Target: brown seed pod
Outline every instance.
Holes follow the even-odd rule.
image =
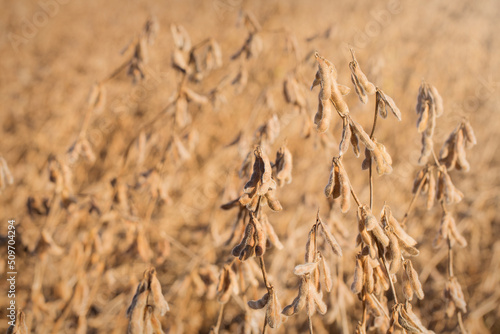
[[[316,250],[316,244],[317,240],[316,233],[316,225],[314,225],[311,229],[308,235],[308,239],[306,245],[306,250],[304,260],[307,263],[315,262]]]
[[[413,299],[413,295],[414,293],[406,271],[405,269],[403,272],[403,279],[402,283],[403,291],[404,298],[411,301]]]
[[[351,145],[353,149],[353,151],[356,157],[359,157],[360,155],[359,140],[357,136],[352,130],[352,126],[350,125],[349,125],[351,128]]]
[[[366,94],[371,95],[375,93],[376,91],[376,87],[369,81],[368,80],[366,76],[362,71],[355,57],[355,54],[353,49],[351,49],[352,60],[349,64],[349,67],[351,71],[351,77],[356,87],[356,83],[361,87]]]
[[[386,291],[390,289],[390,286],[389,279],[385,271],[385,269],[384,271],[380,265],[375,267],[374,268],[374,274],[377,278],[378,281],[382,287],[384,291]]]
[[[319,267],[321,271],[323,280],[322,281],[322,285],[326,288],[324,289],[328,292],[332,291],[333,283],[331,272],[329,267],[324,256],[321,253]]]
[[[365,158],[362,163],[362,170],[368,170],[370,167],[372,159],[371,156],[371,151],[366,148],[365,148],[364,152],[365,156]]]
[[[464,313],[468,312],[467,311],[467,307],[462,289],[456,277],[450,277],[446,287],[445,293],[446,297],[454,303],[456,307],[462,311]]]
[[[354,73],[352,73],[351,76],[351,80],[355,88],[355,90],[360,100],[363,104],[366,104],[368,102],[368,98],[366,92],[359,82],[358,78],[356,77]],[[351,70],[352,71],[353,71],[352,67]]]
[[[350,92],[350,88],[348,87],[337,83],[338,88],[340,92],[343,96],[348,95]]]
[[[292,155],[286,146],[286,143],[278,150],[276,157],[276,161],[275,163],[277,172],[276,173],[276,178],[278,181],[278,185],[281,186],[291,183],[292,179]]]
[[[318,109],[316,114],[314,118],[314,123],[316,126],[316,130],[320,133],[321,133],[325,132],[328,128],[331,120],[332,114],[331,104],[329,100],[324,100],[320,98],[319,97],[318,105]]]
[[[412,191],[412,194],[415,194],[417,191],[419,187],[421,182],[427,182],[428,176],[427,171],[428,170],[424,168],[418,172],[414,180]]]
[[[365,256],[363,259],[363,274],[364,286],[367,293],[372,293],[374,289],[374,284],[373,269],[369,261],[369,257]]]
[[[268,205],[270,208],[272,210],[277,212],[282,210],[282,207],[280,203],[276,198],[275,195],[274,190],[271,189],[267,191],[267,192],[265,195]]]
[[[331,95],[330,99],[333,103],[336,109],[339,113],[340,115],[346,117],[349,113],[349,109],[343,97],[338,84],[337,84],[336,80],[333,80],[332,83],[331,91]]]
[[[401,267],[402,262],[401,257],[401,251],[398,238],[396,236],[389,228],[386,228],[387,233],[389,240],[390,240],[389,245],[386,250],[386,254],[390,256],[387,257],[391,260],[390,269],[390,273],[393,274],[397,273]]]
[[[429,85],[430,91],[431,97],[432,95],[432,100],[435,106],[436,113],[436,117],[440,117],[443,113],[444,111],[443,100],[437,89],[432,85]]]
[[[471,125],[468,120],[464,120],[462,123],[463,128],[464,130],[466,142],[467,142],[468,146],[473,146],[477,144],[476,135],[475,137],[474,131]]]
[[[233,288],[234,281],[231,277],[232,270],[229,265],[225,265],[222,269],[219,279],[219,282],[217,288],[217,296],[218,302],[224,304],[228,302],[234,287]]]
[[[328,199],[334,192],[336,186],[338,190],[339,188],[338,195],[340,195],[340,186],[337,186],[338,182],[338,166],[334,164],[332,160],[332,165],[329,177],[329,181],[324,190],[324,194]]]
[[[353,282],[351,286],[351,290],[354,294],[358,294],[361,293],[363,287],[364,281],[363,277],[364,275],[363,263],[359,256],[359,254],[356,259],[356,263]]]
[[[372,213],[368,206],[366,205],[362,205],[364,206],[360,207],[361,218],[364,224],[367,231],[371,231],[377,227],[375,226],[379,224],[376,218]]]
[[[322,292],[317,292],[316,289],[310,289],[310,298],[312,297],[313,300],[315,305],[316,310],[322,315],[326,314],[327,310],[327,306],[326,304],[322,299]]]
[[[421,155],[418,162],[421,166],[422,165],[426,163],[427,159],[431,154],[433,149],[433,142],[432,137],[426,136],[425,133],[422,136],[422,146]]]
[[[299,288],[298,296],[294,299],[292,303],[284,308],[282,312],[283,315],[290,316],[299,312],[303,309],[306,304],[309,293],[309,284],[305,276],[302,276]]]
[[[342,257],[342,250],[340,246],[333,235],[330,231],[328,227],[320,220],[321,231],[326,240],[332,249],[332,250],[337,256]]]
[[[162,316],[169,311],[169,306],[162,293],[161,286],[156,274],[156,271],[153,267],[149,272],[150,277],[149,277],[151,293],[153,297],[153,303],[155,314]]]
[[[16,313],[16,318],[15,324],[10,325],[8,329],[7,330],[7,334],[27,334],[29,333],[28,328],[26,322],[26,318],[25,314],[22,310],[18,309]]]
[[[312,262],[308,263],[302,264],[295,266],[293,273],[298,276],[309,274],[315,270],[318,266],[318,262]]]
[[[382,100],[386,109],[385,115],[386,113],[387,115],[387,109],[391,111],[394,116],[400,121],[401,121],[401,113],[399,109],[392,98],[384,93],[384,92],[377,88],[376,93],[377,91],[377,100]]]
[[[268,215],[262,214],[261,221],[267,236],[273,245],[278,249],[283,249],[283,246],[278,237],[272,225],[269,221],[269,220],[267,216]]]
[[[378,242],[384,247],[388,247],[390,243],[390,241],[383,228],[377,223],[371,232]]]
[[[399,316],[398,321],[400,326],[407,330],[411,332],[420,333],[430,333],[430,331],[425,328],[422,324],[419,318],[413,313],[411,304],[407,301],[404,306],[401,304],[398,305],[399,312]]]
[[[447,204],[457,203],[461,201],[463,197],[463,194],[459,191],[455,187],[452,182],[451,178],[445,169],[442,176],[443,177],[444,193],[444,197],[446,201]]]
[[[451,214],[447,213],[449,214],[444,214],[442,218],[440,223],[440,227],[436,236],[433,242],[433,247],[436,248],[440,248],[444,243],[447,239],[449,235],[449,229],[450,221],[452,218]]]
[[[251,308],[256,310],[264,308],[267,304],[269,299],[269,293],[265,293],[259,300],[251,300],[247,302],[248,306]]]
[[[238,257],[240,256],[246,246],[253,240],[255,231],[254,225],[250,223],[248,223],[245,228],[245,230],[243,238],[239,244],[233,248],[232,253],[233,256]]]
[[[455,139],[456,151],[457,156],[456,167],[458,170],[462,170],[466,172],[470,171],[470,165],[467,160],[466,157],[465,146],[465,142],[463,130],[459,130],[457,134]]]
[[[276,293],[273,287],[271,287],[269,293],[269,300],[267,304],[266,315],[267,322],[270,327],[273,328],[278,328],[281,323],[281,305],[279,301]]]
[[[327,62],[327,60],[322,57],[317,53],[315,55],[318,65],[318,71],[320,75],[320,85],[321,83],[320,98],[322,100],[328,100],[330,99],[333,82],[334,79],[332,75],[332,70],[334,70],[333,64],[331,67],[331,63]]]
[[[257,256],[263,256],[266,250],[266,246],[267,238],[262,225],[256,218],[252,217],[252,222],[254,225],[255,231],[254,235],[255,241],[255,255]]]
[[[450,216],[446,219],[448,219],[448,228],[450,233],[449,236],[455,242],[462,248],[467,246],[467,242],[465,238],[461,235],[457,228],[455,220],[450,213],[445,214]]]
[[[417,127],[418,133],[423,133],[426,129],[428,125],[429,117],[429,103],[427,100],[424,105],[424,108],[422,112],[421,112],[417,122]]]
[[[411,286],[417,297],[421,300],[424,298],[424,294],[421,283],[420,282],[418,276],[418,274],[414,268],[410,260],[405,260],[404,265],[405,272],[411,285]]]
[[[339,156],[341,156],[346,153],[349,147],[349,142],[350,144],[352,134],[351,130],[351,126],[350,126],[347,118],[343,118],[343,128],[341,141],[339,147]]]
[[[404,239],[399,237],[399,235],[397,234],[395,234],[398,240],[401,251],[404,256],[418,256],[419,254],[419,252],[417,248],[410,244]],[[415,240],[410,237],[413,242]]]
[[[384,100],[380,98],[380,96],[378,93],[376,96],[376,104],[377,112],[381,118],[385,119],[386,117],[387,119],[387,108]]]
[[[353,134],[356,134],[359,140],[364,144],[367,149],[371,151],[375,149],[376,147],[375,143],[371,140],[369,136],[364,130],[360,124],[350,118],[349,120]]]
[[[344,213],[348,212],[350,207],[350,184],[349,179],[347,173],[343,167],[337,162],[339,166],[339,179],[341,198],[341,211]]]

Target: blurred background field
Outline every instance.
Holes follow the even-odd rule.
[[[471,333],[500,333],[500,238],[499,213],[500,159],[498,153],[500,111],[500,3],[496,1],[314,1],[251,1],[235,0],[183,1],[3,1],[0,16],[0,155],[6,160],[15,180],[0,193],[0,235],[7,234],[7,220],[13,218],[17,221],[17,304],[24,309],[32,333],[125,333],[127,326],[126,310],[145,269],[155,266],[170,310],[161,321],[166,333],[207,333],[216,322],[219,306],[214,294],[220,267],[230,256],[232,245],[223,245],[229,236],[236,213],[219,207],[240,194],[246,181],[237,175],[258,128],[276,116],[280,122],[279,136],[269,144],[271,160],[286,138],[294,159],[292,183],[276,191],[284,211],[268,215],[285,249],[266,252],[269,275],[276,284],[283,306],[293,300],[297,282],[292,268],[302,261],[307,232],[315,220],[317,210],[330,225],[334,220],[349,233],[336,233],[345,255],[330,262],[349,287],[352,281],[357,229],[355,209],[343,216],[335,205],[331,211],[323,192],[342,129],[341,122],[335,117],[326,135],[318,135],[313,128],[307,137],[307,119],[312,120],[317,108],[317,91],[308,91],[317,69],[312,52],[317,51],[336,65],[339,82],[351,87],[347,46],[354,47],[358,60],[369,79],[395,100],[403,115],[401,123],[390,117],[379,124],[377,134],[393,158],[393,174],[375,178],[375,211],[378,215],[385,201],[401,219],[408,206],[421,148],[416,126],[415,103],[422,79],[436,86],[444,100],[445,113],[439,120],[434,137],[437,151],[460,120],[467,117],[475,130],[478,144],[466,153],[472,169],[467,173],[450,172],[456,186],[465,194],[464,201],[452,207],[458,224],[470,245],[455,252],[455,273],[463,287],[468,306],[464,324]],[[446,249],[434,250],[431,244],[439,227],[440,211],[437,205],[428,212],[420,197],[407,225],[409,233],[419,242],[420,255],[413,260],[427,296],[413,305],[425,325],[437,333],[459,333],[455,318],[445,318]],[[180,124],[170,106],[184,75],[172,66],[173,43],[171,24],[183,25],[195,45],[211,37],[220,44],[223,64],[200,79],[184,82],[203,99],[187,103],[188,121]],[[131,55],[126,49],[151,15],[156,17],[159,29],[153,44],[148,47],[149,60],[144,68],[145,78],[135,83],[125,70],[105,83],[106,99],[98,110],[88,112],[87,99],[93,84],[105,79]],[[315,330],[319,333],[353,332],[362,306],[354,295],[339,296],[340,288],[328,298],[329,310],[325,316],[314,315]],[[243,12],[251,12],[261,25],[262,52],[249,60],[232,59],[249,35],[241,16]],[[367,173],[361,170],[361,161],[350,152],[344,158],[353,185],[364,202],[369,200]],[[285,99],[282,83],[293,72],[307,100],[307,117]],[[235,333],[245,314],[236,297],[226,305],[221,333]],[[353,91],[346,98],[353,116],[367,129],[372,122],[374,101],[362,105]],[[299,314],[271,332],[300,333],[307,331],[307,317]],[[64,166],[79,135],[87,139],[91,152]],[[6,280],[0,281],[0,330],[6,331]],[[216,104],[214,90],[225,77],[230,82],[221,89],[221,104]],[[62,173],[63,187],[51,181],[51,167]],[[248,75],[246,86],[237,80],[243,67]],[[0,273],[6,277],[5,253],[2,249]],[[344,307],[335,308],[338,297]]]

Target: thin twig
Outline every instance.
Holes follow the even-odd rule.
[[[410,202],[407,210],[400,224],[401,224],[402,227],[405,227],[407,221],[410,213],[411,213],[412,210],[416,199],[419,195],[425,182],[427,173],[426,173],[420,182],[417,189]]]
[[[457,314],[458,321],[460,329],[462,334],[468,334],[468,332],[465,327],[463,321],[462,316],[462,312],[460,311],[458,311]]]
[[[216,325],[213,327],[212,328],[214,334],[218,334],[219,332],[220,327],[222,322],[223,317],[223,313],[225,304],[221,304],[220,307],[219,313]]]

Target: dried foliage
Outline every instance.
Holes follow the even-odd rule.
[[[499,291],[500,249],[497,206],[500,181],[496,137],[498,132],[496,78],[500,50],[496,40],[498,4],[487,0],[479,6],[465,2],[401,3],[399,9],[388,3],[268,3],[239,2],[119,3],[114,1],[99,3],[48,1],[30,5],[22,2],[3,6],[6,42],[2,44],[2,148],[0,152],[1,220],[16,219],[16,325],[0,321],[0,331],[11,333],[375,333],[499,333]],[[0,246],[7,249],[7,224],[0,224]],[[7,257],[0,257],[0,273],[7,274]],[[1,308],[0,317],[6,319],[6,307]],[[5,279],[0,287],[9,290]]]

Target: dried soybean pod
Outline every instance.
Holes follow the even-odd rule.
[[[385,102],[386,108],[389,107],[389,108],[395,117],[400,121],[401,121],[402,117],[401,118],[401,113],[399,109],[396,105],[394,101],[390,96],[383,94]]]
[[[277,171],[276,176],[278,180],[280,186],[291,183],[292,179],[292,166],[293,164],[292,159],[292,155],[286,146],[286,144],[282,145],[277,153],[276,160]]]
[[[421,182],[426,182],[428,176],[427,174],[427,170],[425,169],[421,169],[417,174],[414,180],[412,191],[412,194],[415,194],[417,191],[419,187]]]
[[[465,238],[461,235],[457,228],[455,220],[450,213],[448,213],[449,217],[449,222],[448,226],[450,234],[453,240],[457,242],[459,246],[463,248],[467,246],[467,242]]]
[[[429,85],[430,87],[430,92],[432,95],[434,104],[435,104],[436,117],[440,117],[443,114],[444,110],[443,100],[437,89],[433,85]]]
[[[319,99],[318,110],[314,120],[315,125],[316,123],[316,128],[319,133],[322,133],[326,131],[329,127],[332,115],[332,106],[329,100],[325,100]]]
[[[403,272],[403,280],[402,284],[403,288],[403,294],[406,300],[410,300],[410,302],[413,298],[413,295],[414,293],[406,271],[405,269]]]
[[[337,83],[338,88],[340,92],[343,96],[348,95],[350,92],[350,88],[348,87]]]
[[[341,93],[337,83],[334,79],[332,82],[331,91],[331,95],[330,99],[333,103],[336,109],[341,115],[345,117],[349,114],[349,109]]]
[[[351,49],[351,54],[353,59],[349,64],[350,69],[356,80],[366,93],[370,95],[374,94],[376,91],[376,87],[368,80],[366,76],[362,71],[355,57],[354,51],[355,50]]]
[[[372,159],[371,155],[371,151],[366,148],[365,148],[364,152],[365,158],[362,163],[361,168],[362,166],[362,170],[366,170],[370,168],[370,166]]]
[[[306,251],[305,255],[304,260],[307,263],[314,262],[316,249],[316,228],[317,227],[313,226],[310,231],[308,236],[308,240],[306,244]]]
[[[423,133],[426,129],[428,124],[429,118],[429,105],[428,101],[425,101],[424,104],[424,108],[422,112],[421,112],[417,122],[417,127],[418,133]]]
[[[349,118],[353,133],[357,135],[359,140],[363,143],[368,150],[374,150],[376,147],[375,143],[373,142],[369,136],[363,129],[361,125],[355,121]]]
[[[279,239],[279,238],[274,229],[272,225],[269,221],[267,217],[267,215],[263,214],[261,219],[265,229],[267,236],[273,245],[278,249],[283,249],[283,246]]]
[[[342,166],[339,165],[339,178],[341,197],[341,211],[344,213],[348,212],[350,207],[350,185],[347,173]]]
[[[424,294],[421,283],[420,282],[418,278],[418,274],[414,268],[410,260],[406,260],[405,263],[405,270],[412,288],[418,298],[421,300],[424,298]]]
[[[272,190],[267,191],[267,192],[265,195],[266,198],[270,209],[277,212],[282,210],[282,207],[279,201],[276,199],[274,190],[270,189]]]
[[[450,290],[450,295],[457,308],[459,308],[463,313],[467,312],[465,299],[464,296],[462,289],[456,277],[451,277],[453,278],[450,278],[451,283]]]
[[[313,89],[315,86],[320,84],[321,80],[321,75],[319,69],[316,73],[315,78],[310,88],[310,90],[314,90]]]
[[[465,172],[469,171],[470,167],[470,165],[466,159],[465,147],[464,130],[463,132],[462,130],[457,133],[455,142],[456,142],[457,164],[457,169],[464,170]]]
[[[245,247],[253,238],[255,232],[254,228],[254,224],[248,223],[245,228],[244,236],[243,237],[242,241],[238,245],[234,247],[232,251],[232,255],[236,257],[240,256],[240,255]]]
[[[383,228],[377,223],[375,227],[371,232],[375,237],[380,244],[384,247],[390,246],[389,245],[390,241]]]
[[[269,299],[269,293],[265,293],[259,300],[251,300],[247,302],[248,306],[253,309],[258,310],[256,309],[261,309],[265,307]]]
[[[332,165],[329,177],[329,181],[324,190],[324,193],[327,198],[331,196],[332,196],[334,189],[336,185],[337,177],[336,168],[338,171],[338,167],[332,161]]]
[[[278,328],[281,323],[281,315],[280,313],[281,309],[281,305],[278,299],[274,288],[272,287],[271,286],[270,291],[269,300],[267,304],[266,315],[267,322],[270,327],[273,328]]]
[[[356,157],[360,157],[359,140],[357,136],[352,130],[352,126],[350,124],[351,130],[351,143],[353,150],[354,153]]]
[[[363,104],[366,104],[368,102],[368,98],[364,89],[359,82],[357,77],[356,77],[354,73],[352,73],[351,76],[351,80],[355,88],[355,90],[360,100]],[[351,62],[349,65],[351,66]],[[352,68],[351,69],[351,71],[353,71]]]
[[[365,256],[363,260],[363,266],[364,282],[364,286],[366,290],[366,292],[371,293],[373,292],[374,288],[374,284],[373,269],[370,263],[369,262],[369,257]]]
[[[322,284],[325,288],[326,291],[329,292],[331,291],[333,286],[333,282],[330,269],[326,261],[325,256],[321,255],[320,263],[319,265],[321,270],[323,274],[323,279]]]
[[[266,246],[267,238],[262,225],[257,219],[252,217],[252,221],[255,226],[254,227],[255,229],[254,238],[256,238],[255,255],[257,256],[261,256],[265,253],[266,249]]]
[[[318,262],[310,262],[308,263],[302,264],[295,266],[293,273],[298,276],[303,276],[301,275],[309,274],[313,271],[318,267]]]
[[[341,141],[339,147],[339,156],[340,156],[346,153],[349,147],[349,142],[350,144],[352,134],[350,125],[347,118],[345,116],[343,119],[343,128]]]
[[[390,231],[388,231],[388,237],[390,241],[389,246],[387,249],[388,253],[389,254],[392,261],[390,265],[390,274],[394,274],[399,271],[400,268],[402,263],[401,260],[401,250],[399,246],[399,242],[395,234]]]
[[[380,116],[381,117],[385,119],[387,116],[387,110],[385,102],[380,95],[378,91],[377,90],[376,99],[377,107],[377,111]]]
[[[356,264],[354,274],[354,278],[353,282],[351,286],[351,290],[354,294],[358,294],[361,293],[363,286],[363,274],[364,276],[363,266],[362,262],[358,255],[356,259]]]
[[[320,75],[320,85],[321,83],[320,98],[322,100],[328,100],[330,97],[333,83],[332,82],[331,68],[326,62],[324,58],[320,56],[316,52],[315,56],[318,63],[318,68]]]
[[[150,271],[150,289],[153,296],[153,299],[155,311],[158,310],[160,315],[162,316],[167,312],[169,311],[169,306],[162,293],[161,286],[156,274],[156,271],[153,267]]]
[[[325,224],[321,221],[320,220],[320,224],[322,233],[330,246],[331,246],[332,250],[337,256],[342,257],[342,250],[340,246],[333,235]]]
[[[476,145],[477,143],[476,137],[474,133],[474,131],[469,121],[465,120],[464,122],[463,120],[463,126],[465,134],[466,139],[468,144],[470,144],[470,146]]]
[[[449,226],[451,215],[448,213],[444,215],[443,216],[440,223],[440,227],[438,232],[433,242],[433,247],[435,248],[439,248],[443,245],[445,240],[448,238],[449,232]]]

